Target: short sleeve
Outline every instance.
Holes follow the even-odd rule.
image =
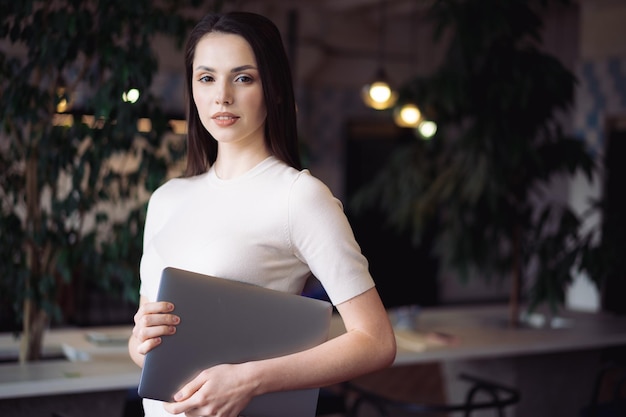
[[[339,304],[366,291],[374,286],[374,282],[369,272],[367,260],[361,252],[341,203],[324,183],[312,176],[306,170],[301,172],[294,183],[290,194],[289,209],[289,225],[291,242],[298,257],[310,267],[311,271],[323,286],[333,304]]]

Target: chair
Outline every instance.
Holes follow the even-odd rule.
[[[341,385],[334,387],[324,387],[320,389],[317,407],[315,415],[320,417],[323,416],[345,416],[347,412],[347,399]]]
[[[416,403],[391,399],[350,383],[346,384],[346,390],[354,393],[355,398],[348,412],[348,417],[360,417],[363,409],[367,406],[373,410],[375,414],[381,417],[393,417],[397,415],[406,416],[423,416],[448,415],[461,412],[465,416],[471,416],[473,412],[480,410],[494,410],[495,416],[504,417],[504,412],[506,408],[519,402],[521,394],[515,389],[506,387],[497,383],[461,373],[459,378],[470,384],[463,403],[455,404],[436,404]],[[477,398],[480,393],[486,394],[490,400],[481,400]]]
[[[610,361],[603,366],[597,373],[590,402],[588,406],[584,407],[581,413],[582,417],[626,417],[626,364],[614,361]]]

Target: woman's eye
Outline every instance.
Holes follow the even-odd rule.
[[[235,81],[238,82],[245,83],[249,83],[253,81],[252,77],[251,77],[247,75],[240,75],[236,77]]]
[[[211,82],[215,80],[214,79],[212,76],[208,75],[203,75],[205,76],[201,76],[198,80],[203,83]]]

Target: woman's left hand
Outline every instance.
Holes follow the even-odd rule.
[[[204,370],[195,378],[184,386],[175,396],[175,402],[164,404],[165,410],[173,414],[185,413],[188,417],[208,416],[227,417],[237,417],[253,397],[253,393],[256,384],[249,378],[245,377],[244,365],[221,364]]]

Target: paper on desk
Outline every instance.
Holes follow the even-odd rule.
[[[71,361],[76,362],[92,360],[94,356],[127,355],[129,333],[125,331],[111,332],[106,333],[98,332],[88,332],[82,337],[62,344],[62,348],[65,356]]]
[[[445,346],[455,344],[457,343],[457,338],[449,334],[437,332],[419,332],[414,330],[401,328],[394,330],[397,345],[404,349],[418,352],[423,351],[430,347]]]

